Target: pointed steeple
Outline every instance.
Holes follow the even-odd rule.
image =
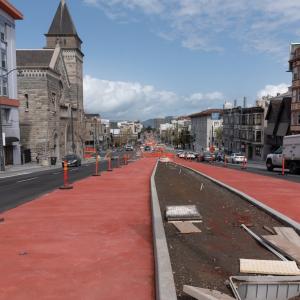
[[[77,48],[80,50],[82,42],[78,35],[70,13],[67,5],[65,0],[61,0],[51,25],[49,29],[47,34],[44,35],[47,37],[47,48],[55,48],[58,40],[61,44],[61,48]]]
[[[71,16],[67,5],[65,2],[65,0],[61,0],[61,1],[57,10],[54,18],[47,34],[48,35],[77,35],[77,32]]]

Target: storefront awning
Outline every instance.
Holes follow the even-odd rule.
[[[6,145],[12,144],[13,142],[17,142],[20,140],[16,137],[6,137],[5,140]]]

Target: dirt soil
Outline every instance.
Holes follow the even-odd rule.
[[[271,234],[263,228],[264,224],[270,227],[277,226],[284,226],[280,222],[240,197],[189,170],[173,164],[159,163],[155,179],[162,213],[176,286],[178,299],[183,300],[195,299],[182,293],[183,284],[218,290],[232,296],[231,289],[227,287],[225,282],[231,275],[244,275],[239,273],[239,259],[279,259],[255,241],[240,225],[245,224],[257,234]],[[201,233],[185,234],[180,234],[174,225],[166,222],[164,216],[165,208],[169,205],[196,205],[203,218],[203,223],[195,223],[202,231]]]

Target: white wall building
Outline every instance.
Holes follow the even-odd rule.
[[[200,153],[208,150],[212,146],[217,147],[221,147],[221,145],[218,145],[216,138],[216,130],[221,127],[223,123],[222,115],[223,109],[210,109],[194,114],[190,115],[191,121],[191,133],[194,139],[193,146],[193,150]]]
[[[0,111],[1,115],[0,122],[0,152],[0,164],[6,163],[6,165],[21,164],[20,136],[19,119],[19,110],[18,112],[19,102],[17,99],[17,81],[16,56],[15,20],[22,20],[23,16],[16,8],[6,1],[1,1],[0,12],[0,55],[1,59],[0,68]]]

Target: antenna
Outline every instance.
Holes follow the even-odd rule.
[[[65,5],[65,0],[61,0],[61,4],[64,5]]]

